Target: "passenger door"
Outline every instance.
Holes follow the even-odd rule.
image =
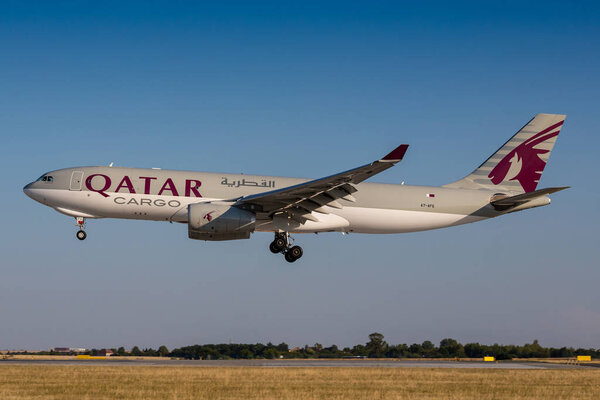
[[[74,171],[72,174],[70,185],[70,190],[75,191],[80,191],[82,188],[82,184],[83,172],[81,171]]]

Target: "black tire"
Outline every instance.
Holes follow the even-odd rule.
[[[273,243],[275,248],[276,246],[279,250],[279,252],[280,252],[285,249],[286,245],[286,242],[284,238],[280,237],[276,237],[272,243]]]
[[[82,230],[80,230],[76,233],[76,237],[80,240],[85,240],[87,236],[86,232]]]
[[[275,254],[279,253],[283,250],[281,248],[277,247],[276,243],[275,242],[271,242],[269,246],[270,251]]]
[[[297,260],[294,258],[290,251],[286,252],[284,257],[286,261],[290,262],[288,263],[292,263]]]
[[[288,253],[296,260],[302,257],[303,253],[303,251],[301,247],[299,246],[294,246],[288,250]]]

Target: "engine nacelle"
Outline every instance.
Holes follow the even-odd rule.
[[[191,204],[188,207],[188,236],[192,239],[216,241],[225,240],[248,239],[255,228],[256,217],[253,213],[233,207],[231,202],[207,202]]]

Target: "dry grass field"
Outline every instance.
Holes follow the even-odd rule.
[[[234,367],[90,366],[0,365],[0,399],[185,399],[427,399],[600,399],[600,370],[506,370],[395,368],[295,368]]]
[[[39,361],[43,360],[64,361],[77,361],[77,355],[48,355],[26,354],[9,354],[7,355],[0,355],[0,360],[35,360]],[[164,357],[134,356],[119,356],[117,360],[148,360],[153,362],[170,361],[172,358]]]

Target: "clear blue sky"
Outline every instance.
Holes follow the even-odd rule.
[[[390,343],[408,343],[452,337],[462,342],[521,344],[537,338],[543,345],[600,347],[600,254],[597,237],[600,193],[598,178],[600,63],[600,8],[596,2],[422,2],[208,2],[14,2],[4,2],[0,14],[0,133],[2,227],[0,231],[0,348],[175,346],[215,342],[286,342],[292,345],[365,343],[368,333],[379,330]],[[331,174],[373,160],[403,142],[411,145],[404,162],[373,179],[380,182],[441,185],[467,174],[537,112],[569,115],[539,187],[571,185],[572,189],[553,195],[553,205],[477,224],[423,233],[383,236],[326,234],[296,236],[306,255],[292,266],[267,251],[272,235],[258,232],[248,241],[213,243],[188,240],[185,225],[115,220],[89,221],[87,241],[76,241],[74,221],[25,197],[21,188],[47,170],[78,165],[115,165],[315,177]]]

